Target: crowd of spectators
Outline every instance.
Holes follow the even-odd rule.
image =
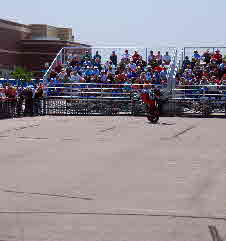
[[[49,79],[50,83],[63,83],[61,82],[80,83],[82,82],[87,83],[96,83],[119,84],[129,83],[134,84],[148,84],[163,85],[167,84],[167,69],[171,61],[171,57],[167,51],[163,57],[159,50],[156,55],[151,50],[147,60],[144,60],[137,50],[131,55],[127,49],[124,53],[122,56],[117,56],[116,52],[112,50],[112,53],[109,57],[108,61],[104,62],[102,61],[102,57],[97,50],[93,57],[88,50],[84,55],[80,56],[72,53],[68,54],[67,58],[67,62],[66,66],[58,65],[54,68],[50,74]]]
[[[195,50],[193,55],[190,60],[188,56],[186,56],[182,64],[182,67],[180,71],[177,75],[177,85],[181,86],[182,85],[225,85],[226,83],[226,58],[224,58],[219,50],[215,50],[217,51],[211,53],[209,50],[205,51],[202,55],[196,50]]]
[[[13,111],[14,112],[13,116],[27,115],[31,116],[35,114],[40,114],[41,105],[40,100],[42,99],[43,95],[43,86],[41,83],[40,85],[34,86],[29,86],[25,88],[12,86],[13,85],[0,86],[0,115],[2,111],[3,112],[7,112],[8,111],[11,115]]]

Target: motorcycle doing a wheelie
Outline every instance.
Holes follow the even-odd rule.
[[[145,92],[141,94],[141,97],[142,101],[145,105],[147,119],[152,123],[154,124],[158,122],[160,114],[160,112],[158,106],[158,95],[156,93],[152,92]]]

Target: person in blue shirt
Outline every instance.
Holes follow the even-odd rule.
[[[160,84],[160,73],[157,71],[155,71],[153,75],[154,83],[155,84]]]
[[[197,50],[195,50],[193,56],[193,58],[197,59],[195,60],[200,60],[201,58],[201,57]]]
[[[149,81],[151,81],[153,75],[152,74],[150,71],[147,71],[146,74],[146,79]]]
[[[84,73],[84,75],[88,77],[93,75],[93,72],[92,67],[91,69],[88,65]]]
[[[94,66],[93,73],[93,75],[99,76],[100,72],[97,66]]]

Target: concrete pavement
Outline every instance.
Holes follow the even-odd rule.
[[[159,124],[155,125],[149,124],[144,117],[122,117],[46,117],[0,120],[0,240],[42,240],[87,241],[112,240],[129,241],[152,240],[159,241],[178,240],[211,240],[207,225],[216,225],[222,234],[226,236],[226,191],[225,187],[226,175],[226,149],[224,129],[225,119],[161,118]]]

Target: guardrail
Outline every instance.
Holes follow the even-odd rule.
[[[215,100],[213,99],[220,100],[218,99],[225,100],[226,100],[226,85],[181,85],[174,88],[174,97],[173,95],[172,99],[189,99],[200,100],[209,99]]]

